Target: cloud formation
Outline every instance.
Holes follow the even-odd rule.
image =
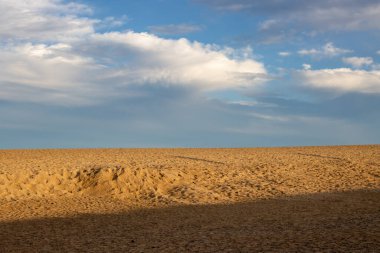
[[[270,0],[266,1],[254,0],[194,0],[194,1],[207,4],[219,10],[226,11],[242,11],[250,13],[257,16],[265,16],[269,18],[259,27],[262,29],[278,29],[287,25],[292,24],[292,28],[298,28],[307,27],[319,31],[350,30],[380,30],[380,2],[369,0],[358,1],[354,0],[326,0],[312,1],[296,0],[292,1],[282,0]]]
[[[373,70],[373,71],[358,70],[354,70],[347,68],[338,68],[336,69],[331,69],[309,70],[311,69],[300,70],[296,72],[295,77],[298,80],[307,87],[318,89],[327,90],[333,91],[339,93],[347,93],[354,92],[372,94],[380,94],[380,71]]]
[[[312,69],[311,68],[311,65],[309,64],[302,64],[303,69],[308,70]]]
[[[282,57],[287,57],[291,55],[291,52],[286,51],[282,51],[277,54]]]
[[[123,66],[113,70],[112,78],[118,78],[128,84],[148,83],[169,85],[192,86],[196,87],[202,90],[216,90],[230,88],[242,88],[257,84],[266,79],[266,71],[263,64],[251,59],[238,59],[233,56],[237,53],[234,49],[228,48],[220,48],[217,46],[204,44],[197,42],[191,42],[186,39],[164,39],[148,33],[137,33],[131,32],[121,33],[117,32],[93,35],[91,41],[93,46],[92,50],[94,55],[99,51],[103,51],[107,47],[117,48],[119,55],[125,56],[128,60],[127,65],[123,62],[118,62]],[[105,56],[107,61],[113,60],[113,55]]]
[[[346,57],[341,60],[346,64],[350,65],[355,68],[360,68],[364,66],[368,66],[373,64],[373,59],[370,57]]]
[[[41,102],[85,104],[116,96],[129,96],[120,92],[130,85],[155,85],[188,87],[201,91],[209,91],[227,89],[238,89],[252,87],[265,81],[267,74],[264,65],[240,50],[195,42],[184,39],[165,39],[149,33],[138,33],[134,31],[101,33],[95,32],[94,25],[100,21],[81,16],[90,13],[91,9],[84,5],[53,0],[19,1],[14,5],[14,1],[0,0],[0,9],[4,10],[0,27],[0,99]]]
[[[160,25],[150,26],[148,27],[150,31],[151,32],[155,34],[162,35],[180,35],[192,33],[197,32],[202,30],[202,27],[197,25],[191,24],[169,24],[167,25]]]
[[[84,36],[94,32],[94,25],[100,21],[81,16],[90,14],[93,11],[86,5],[71,2],[67,3],[59,0],[37,0],[33,1],[23,0],[19,1],[5,0],[0,0],[0,9],[2,13],[0,16],[0,39],[10,41],[18,40],[27,41],[56,41],[58,40],[65,41]]]
[[[329,42],[319,49],[311,48],[313,49],[303,49],[298,51],[298,54],[304,56],[327,57],[332,57],[340,55],[345,54],[352,52],[351,50],[344,49],[333,46],[335,45],[331,42]]]

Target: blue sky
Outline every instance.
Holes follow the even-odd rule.
[[[357,1],[351,0],[291,1],[279,0],[164,0],[100,1],[22,0],[18,1],[0,0],[0,132],[0,148],[138,147],[226,147],[367,144],[380,142],[380,1],[368,0]]]

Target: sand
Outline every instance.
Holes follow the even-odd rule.
[[[362,146],[224,149],[94,149],[40,150],[0,150],[0,252],[173,252],[184,251],[207,252],[293,252],[298,251],[365,252],[377,252],[380,247],[380,145]]]

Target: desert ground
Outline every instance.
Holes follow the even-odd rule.
[[[357,146],[215,149],[111,149],[0,150],[0,252],[380,252],[380,145]]]

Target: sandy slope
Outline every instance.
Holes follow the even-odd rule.
[[[227,216],[235,216],[230,225],[236,228],[244,228],[244,224],[262,228],[259,221],[274,209],[280,210],[286,206],[286,210],[306,217],[300,229],[320,215],[321,221],[329,215],[340,218],[342,210],[347,211],[347,215],[365,224],[372,221],[372,227],[368,231],[362,228],[352,233],[358,242],[354,245],[361,245],[357,250],[371,250],[380,245],[370,236],[380,231],[380,196],[377,192],[380,188],[380,145],[366,146],[271,148],[239,149],[94,149],[72,150],[10,150],[0,151],[0,221],[7,229],[5,236],[17,232],[23,234],[16,227],[28,227],[33,220],[39,224],[47,224],[44,219],[61,218],[55,225],[60,226],[68,219],[75,219],[78,214],[97,215],[89,219],[93,222],[105,220],[103,215],[118,214],[117,218],[124,222],[126,218],[121,214],[135,215],[146,210],[157,210],[152,219],[163,216],[162,210],[171,210],[174,224],[180,225],[183,220],[176,212],[201,213],[206,217],[199,226],[205,228],[212,223],[220,238],[221,228],[227,224],[212,221]],[[219,244],[203,250],[226,250],[231,247],[232,251],[262,249],[272,249],[268,232],[257,230],[255,239],[267,236],[268,243],[258,246],[246,234],[246,241],[239,237],[239,242],[228,241],[224,248],[217,248]],[[224,204],[217,218],[198,206],[193,205]],[[150,248],[129,247],[125,242],[119,241],[105,248],[109,250],[123,249],[132,251]],[[0,240],[0,252],[2,243],[7,251],[18,250],[26,252],[26,248],[17,248],[8,237],[7,242]],[[276,211],[277,215],[270,216],[273,221],[285,220],[289,217]],[[145,225],[148,235],[163,224],[156,221],[157,227]],[[194,241],[200,240],[196,234],[177,240]],[[322,242],[320,249],[341,249]],[[327,204],[333,207],[330,213],[318,209]],[[60,248],[69,251],[77,250],[62,242]],[[369,243],[360,244],[360,239],[366,232]],[[166,233],[170,234],[178,228],[168,224]],[[39,250],[44,245],[37,242],[31,249]],[[197,224],[198,220],[189,216],[190,223]],[[264,199],[270,199],[272,205],[270,209]],[[355,230],[355,225],[348,222],[347,226]],[[169,240],[166,245],[168,249],[174,244]],[[46,251],[54,251],[54,246],[50,245]],[[322,230],[314,233],[316,239]],[[256,210],[256,216],[252,217],[252,210]],[[116,222],[114,218],[107,217],[112,222]],[[28,232],[23,240],[28,241]],[[289,233],[297,233],[293,228]],[[161,251],[165,245],[160,243]],[[80,233],[77,227],[74,233]],[[291,249],[289,245],[282,249]],[[244,217],[246,211],[250,216]],[[164,225],[160,231],[166,230]],[[241,205],[242,202],[251,204]]]

